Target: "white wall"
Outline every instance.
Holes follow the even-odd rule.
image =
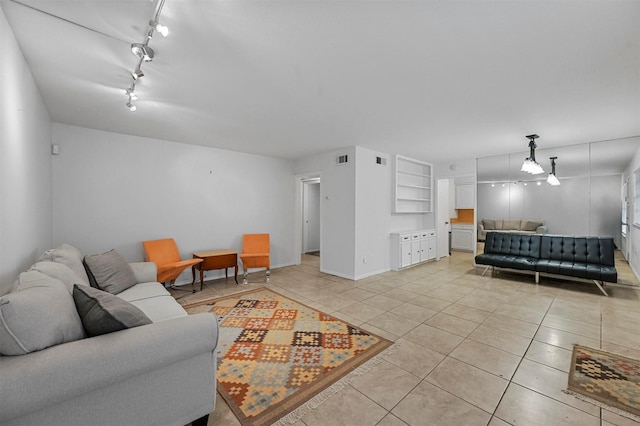
[[[373,151],[360,147],[356,147],[356,177],[355,240],[355,279],[363,278],[390,270],[390,237],[391,215],[391,199],[388,195],[391,191],[391,164],[389,155]],[[386,165],[376,164],[376,157],[380,157],[386,160]]]
[[[291,162],[280,159],[114,133],[58,124],[53,124],[53,142],[60,146],[60,155],[53,157],[53,243],[66,242],[76,246],[85,254],[101,253],[114,248],[130,261],[143,261],[142,241],[170,237],[175,239],[184,258],[190,258],[193,251],[221,248],[241,250],[241,238],[243,233],[271,233],[271,263],[274,268],[295,263],[293,248],[293,207],[294,190]],[[189,270],[180,277],[179,282],[191,282],[191,274]],[[207,274],[208,279],[223,276],[223,271],[212,271]]]
[[[620,245],[620,203],[621,179],[619,175],[561,179],[561,186],[553,187],[544,182],[540,185],[532,183],[524,186],[522,182],[515,184],[496,184],[492,187],[489,183],[478,183],[478,219],[519,219],[542,220],[551,234],[613,236],[616,244]]]
[[[319,174],[321,178],[321,246],[320,271],[349,279],[355,279],[355,205],[356,201],[355,178],[355,161],[356,151],[354,146],[342,149],[325,153],[299,160],[294,165],[294,174],[299,175],[304,175],[308,173]],[[349,160],[346,164],[336,165],[336,157],[340,155],[347,155]],[[296,215],[300,214],[301,209],[297,206]]]
[[[627,259],[636,277],[640,280],[640,228],[632,223],[636,222],[640,222],[640,218],[634,217],[634,209],[636,201],[634,195],[636,191],[634,175],[634,171],[640,167],[640,147],[634,155],[632,160],[623,175],[622,181],[626,181],[629,177],[629,193],[631,201],[629,205],[630,213],[630,218],[629,229],[627,237],[629,247]]]
[[[52,246],[51,187],[51,163],[50,159],[51,127],[50,117],[4,13],[0,7],[0,193],[0,295],[8,291],[20,272],[29,267],[41,253]]]

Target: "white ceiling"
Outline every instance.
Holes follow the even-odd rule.
[[[31,69],[53,121],[97,129],[293,159],[336,148],[357,145],[388,153],[400,153],[437,163],[527,150],[526,135],[537,132],[540,149],[640,135],[640,1],[443,1],[303,1],[297,0],[257,1],[167,0],[160,21],[171,29],[168,38],[156,34],[149,44],[157,53],[154,61],[143,65],[144,76],[136,88],[140,97],[137,112],[128,111],[124,91],[131,83],[130,73],[138,62],[128,45],[142,42],[155,6],[155,0],[1,0],[2,7]]]

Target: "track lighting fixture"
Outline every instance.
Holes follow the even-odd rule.
[[[158,32],[164,36],[165,37],[168,35],[169,31],[168,27],[161,24],[155,20],[150,20],[149,22],[149,26],[154,30]],[[152,32],[148,34],[148,37],[151,38],[152,34]]]
[[[165,0],[157,0],[156,4],[155,13],[149,21],[145,34],[145,41],[142,43],[134,43],[130,45],[132,51],[139,59],[136,69],[130,74],[133,80],[131,85],[125,92],[129,99],[126,105],[131,111],[136,111],[137,107],[131,103],[138,98],[135,89],[135,85],[138,80],[145,75],[141,69],[142,64],[153,60],[155,56],[155,52],[148,44],[153,35],[154,31],[160,32],[163,36],[167,36],[169,32],[167,27],[159,23],[161,13],[164,6]]]
[[[144,76],[144,74],[139,68],[132,72],[131,75],[134,81],[139,79],[140,78]]]
[[[521,171],[526,172],[532,174],[540,174],[545,172],[535,159],[535,150],[536,146],[535,139],[540,137],[536,134],[526,136],[526,138],[530,139],[529,145],[530,151],[530,156],[525,159],[522,165]]]
[[[154,59],[155,54],[154,50],[150,47],[144,44],[139,43],[135,43],[131,45],[131,49],[134,54],[140,58],[145,62],[150,62]]]
[[[551,165],[552,169],[550,174],[549,174],[547,179],[547,183],[552,186],[556,186],[560,185],[560,183],[556,175],[555,167],[556,165],[555,160],[559,157],[555,156],[557,157],[550,157]]]
[[[126,94],[129,96],[130,100],[137,100],[138,98],[137,94],[135,92],[133,87],[130,88],[126,90]]]

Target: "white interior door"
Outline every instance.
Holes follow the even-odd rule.
[[[450,187],[452,183],[450,179],[438,179],[437,184],[437,195],[436,218],[437,244],[437,249],[436,254],[437,258],[448,256],[450,248],[449,247],[450,217]]]

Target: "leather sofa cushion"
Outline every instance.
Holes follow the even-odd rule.
[[[486,238],[484,252],[489,253],[520,256],[532,258],[540,258],[540,240],[541,236],[536,234],[525,234],[496,232],[488,232]]]
[[[476,263],[480,264],[497,266],[498,267],[533,271],[535,270],[537,258],[511,255],[497,254],[488,254],[484,253],[476,256]]]
[[[614,247],[613,238],[552,236],[546,235],[541,237],[541,252],[540,257],[546,259],[595,264],[606,266],[614,266]]]

